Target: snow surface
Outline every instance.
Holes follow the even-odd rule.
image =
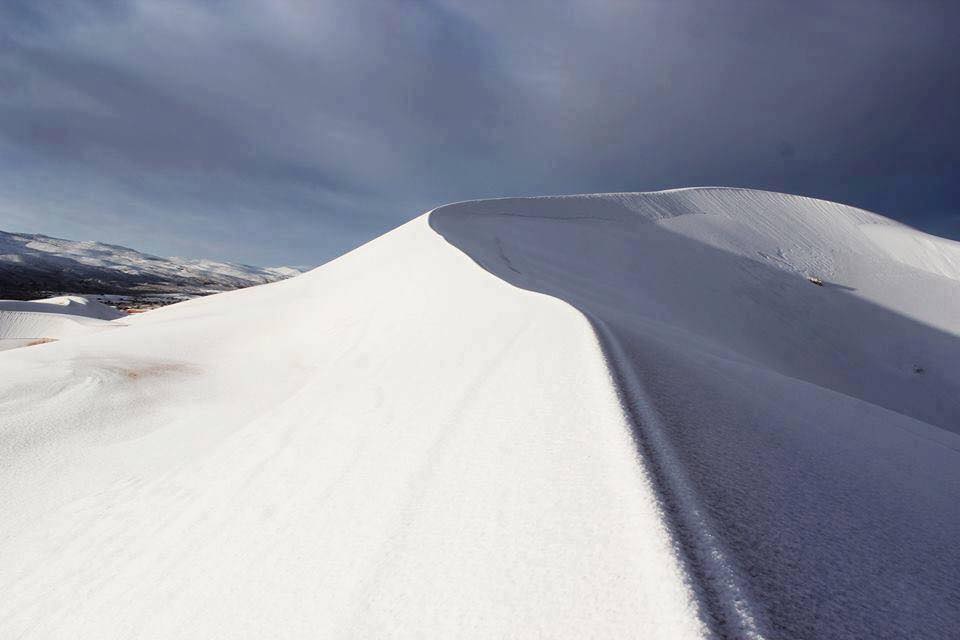
[[[118,324],[107,322],[127,315],[107,305],[79,296],[60,296],[34,301],[0,300],[0,351],[27,345],[36,341],[53,340],[118,326]]]
[[[960,625],[960,306],[952,248],[874,214],[807,198],[733,189],[695,189],[666,192],[467,202],[442,207],[314,271],[283,282],[194,300],[128,318],[126,327],[0,354],[0,626],[12,638],[290,637],[949,638]]]

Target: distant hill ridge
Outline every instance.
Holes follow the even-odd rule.
[[[200,294],[241,288],[280,280],[302,273],[299,269],[288,267],[271,267],[267,268],[208,260],[171,257],[162,258],[121,246],[91,241],[75,241],[35,234],[0,232],[0,298],[27,299],[35,298],[39,292],[102,293],[108,294],[183,293]]]

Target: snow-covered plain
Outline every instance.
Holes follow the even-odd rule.
[[[0,353],[0,628],[12,638],[291,637],[582,637],[949,638],[960,626],[960,278],[956,243],[935,239],[864,211],[801,197],[732,189],[695,189],[668,192],[466,202],[442,207],[310,273],[278,283],[193,300],[123,320],[129,326]]]

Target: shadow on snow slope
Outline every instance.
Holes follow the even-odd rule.
[[[576,307],[591,320],[608,360],[643,463],[656,484],[661,505],[698,596],[704,621],[721,637],[869,637],[873,638],[948,637],[960,626],[960,440],[954,432],[960,430],[960,337],[854,295],[855,287],[813,287],[800,273],[701,242],[662,223],[686,214],[708,214],[691,224],[707,224],[720,210],[785,211],[784,216],[730,224],[787,226],[784,236],[807,233],[809,243],[823,243],[825,256],[839,256],[869,273],[875,259],[854,234],[842,239],[830,235],[882,220],[863,211],[792,196],[734,190],[696,190],[688,192],[467,202],[439,208],[429,215],[432,228],[489,272],[518,287],[554,296]],[[893,267],[893,286],[954,293],[945,300],[959,301],[956,281],[932,278]],[[817,232],[818,224],[835,218],[838,226]],[[830,258],[818,262],[829,271]]]

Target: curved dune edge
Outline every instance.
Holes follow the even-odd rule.
[[[593,323],[629,418],[641,462],[652,482],[709,630],[723,637],[802,637],[910,635],[946,637],[959,621],[953,610],[939,606],[960,575],[960,563],[943,563],[942,551],[960,530],[960,518],[949,497],[960,485],[960,437],[944,429],[957,429],[960,336],[958,283],[909,268],[867,239],[864,228],[923,235],[869,212],[809,198],[737,189],[706,188],[647,193],[509,199],[459,203],[434,210],[432,228],[490,272],[518,287],[551,295],[580,310]],[[806,280],[815,275],[824,283],[817,289]]]

